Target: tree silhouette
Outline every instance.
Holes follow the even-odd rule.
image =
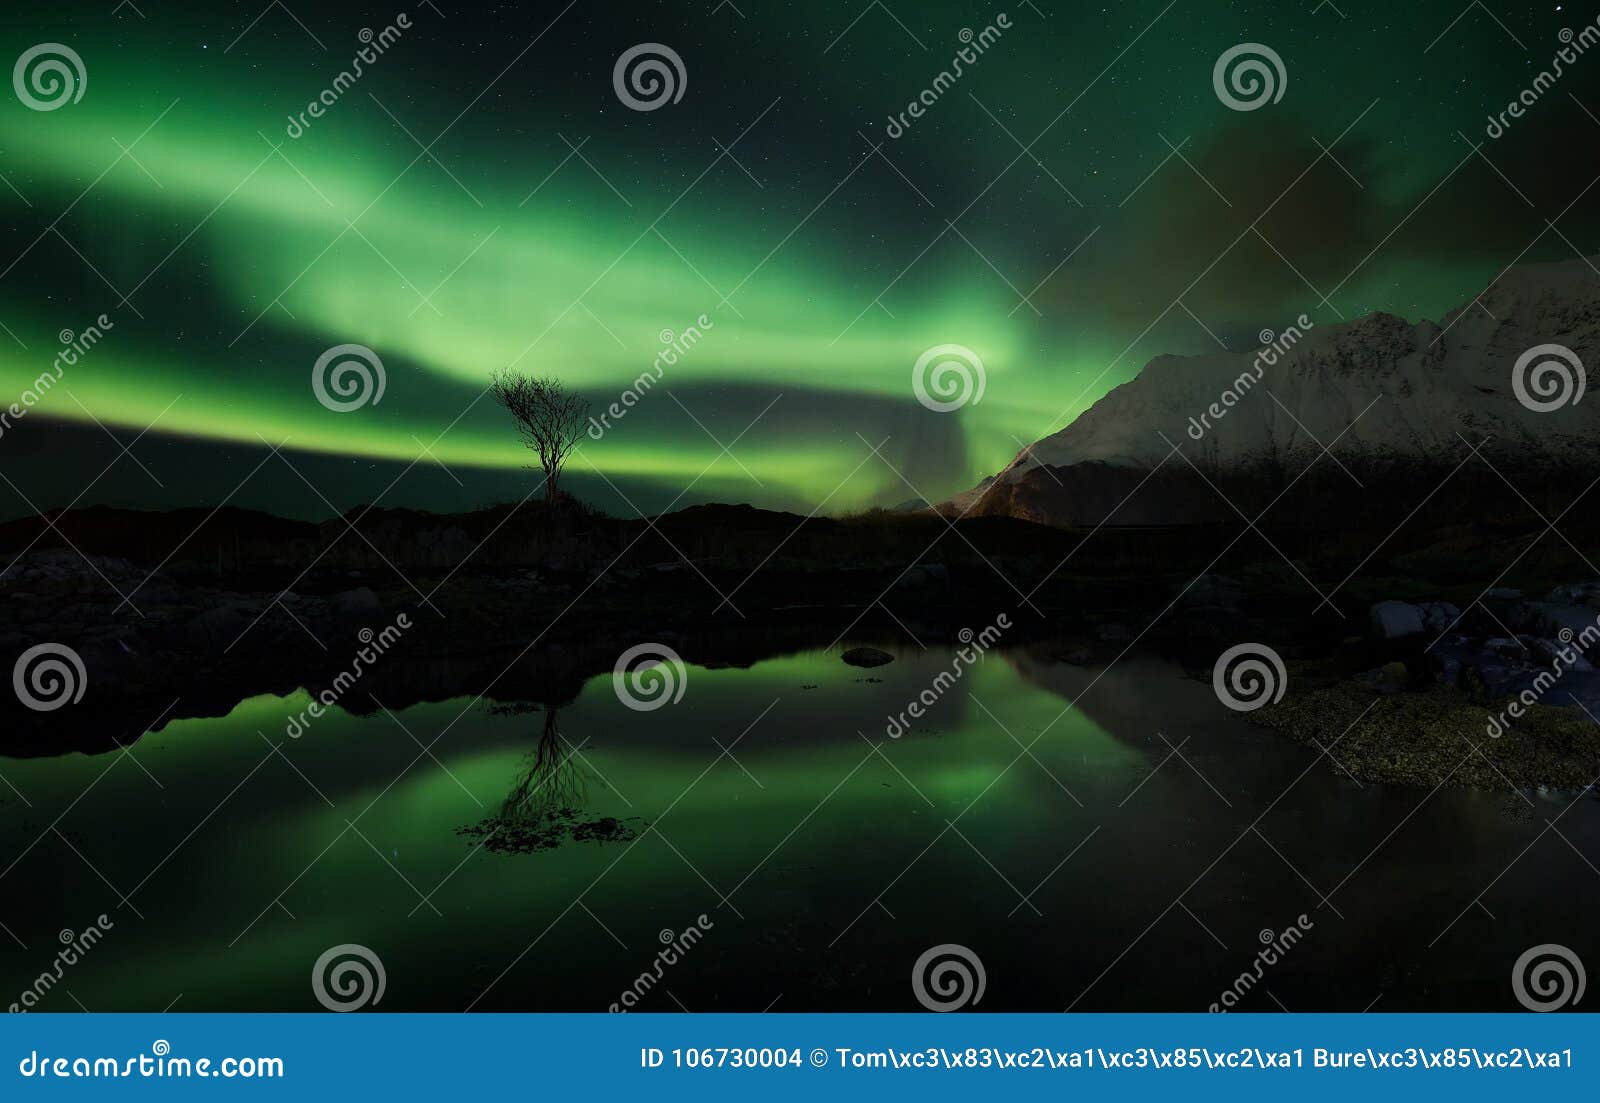
[[[490,388],[495,398],[515,419],[519,434],[527,447],[536,453],[544,473],[547,503],[554,505],[558,500],[558,481],[565,464],[582,433],[588,417],[589,403],[553,376],[534,377],[506,369],[492,376]]]
[[[581,808],[587,788],[584,772],[577,763],[575,753],[566,746],[558,725],[558,709],[547,707],[540,737],[534,751],[529,754],[515,784],[503,803],[501,811],[502,819],[513,822],[536,823],[544,820],[552,814]]]

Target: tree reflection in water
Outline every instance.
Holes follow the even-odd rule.
[[[550,849],[569,841],[628,841],[637,837],[638,818],[619,819],[611,816],[584,819],[584,808],[592,779],[607,787],[561,730],[558,707],[546,706],[539,736],[497,814],[458,830],[458,834],[477,839],[483,848],[499,853],[527,853]]]

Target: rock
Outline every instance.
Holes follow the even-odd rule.
[[[1224,575],[1201,575],[1180,598],[1180,605],[1231,610],[1236,609],[1243,597],[1243,584]]]
[[[1578,652],[1574,644],[1555,639],[1539,639],[1532,642],[1530,649],[1541,662],[1553,666],[1558,663],[1566,669],[1588,672],[1594,670],[1594,666]],[[1568,663],[1567,656],[1572,656],[1572,661]]]
[[[917,588],[932,585],[948,586],[950,580],[947,566],[939,563],[918,563],[904,573],[895,584],[895,588]]]
[[[1423,609],[1405,602],[1391,600],[1378,603],[1371,607],[1370,616],[1372,627],[1380,638],[1393,639],[1422,634],[1425,630],[1425,615]]]
[[[1391,662],[1382,667],[1360,673],[1355,676],[1356,680],[1368,686],[1381,695],[1393,695],[1404,691],[1409,683],[1409,674],[1404,664],[1399,662]]]
[[[871,668],[880,666],[894,661],[894,657],[888,653],[872,647],[856,647],[845,651],[841,656],[842,661],[849,665],[864,668]]]
[[[1559,706],[1578,705],[1592,715],[1600,715],[1600,672],[1574,670],[1564,675],[1558,684],[1558,688],[1549,695],[1548,703]]]
[[[1442,633],[1459,623],[1461,616],[1460,610],[1454,605],[1446,602],[1432,602],[1421,605],[1424,624],[1429,633]]]
[[[1070,665],[1082,666],[1092,665],[1093,661],[1093,653],[1088,647],[1079,645],[1066,648],[1055,654],[1055,658]]]
[[[228,646],[245,633],[255,619],[255,612],[235,604],[226,604],[209,609],[192,618],[187,625],[188,631],[197,638],[196,642],[211,646]]]
[[[1444,684],[1454,686],[1459,684],[1463,668],[1463,662],[1456,655],[1434,651],[1429,653],[1428,658],[1430,667],[1434,674],[1436,680]]]
[[[381,611],[382,607],[374,592],[368,586],[335,594],[330,600],[331,608],[335,613],[343,615],[357,615]]]
[[[1600,605],[1600,581],[1559,585],[1547,595],[1544,600],[1549,603],[1561,605],[1584,605],[1595,606]]]
[[[1564,632],[1570,634],[1579,650],[1586,650],[1586,644],[1592,644],[1600,633],[1600,619],[1593,608],[1574,605],[1561,605],[1546,603],[1529,603],[1533,611],[1532,626],[1536,634],[1542,637],[1562,636]]]

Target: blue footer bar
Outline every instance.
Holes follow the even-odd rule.
[[[1522,1085],[1539,1090],[1593,1089],[1600,1063],[1596,1018],[1589,1015],[914,1015],[182,1015],[11,1016],[4,1029],[0,1100],[74,1096],[163,1097],[193,1091],[218,1099],[237,1093],[314,1098],[390,1092],[403,1099],[488,1088],[535,1100],[564,1092],[711,1100],[760,1091],[763,1099],[876,1097],[886,1091],[915,1090],[925,1098],[969,1098],[974,1089],[1040,1097],[1078,1090],[1117,1094],[1119,1101],[1169,1097],[1171,1090],[1227,1091],[1241,1098],[1346,1097],[1353,1090],[1392,1096],[1436,1087],[1486,1093]]]

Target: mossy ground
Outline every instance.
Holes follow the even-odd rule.
[[[1503,701],[1487,707],[1457,690],[1441,686],[1377,698],[1366,686],[1342,682],[1290,693],[1285,699],[1254,714],[1257,721],[1315,749],[1326,748],[1338,766],[1363,782],[1434,787],[1441,784],[1488,790],[1543,787],[1579,789],[1600,779],[1600,726],[1575,707],[1533,706],[1524,718],[1498,738],[1490,738],[1487,729],[1491,714],[1498,715]]]
[[[578,809],[561,808],[538,817],[517,817],[493,816],[473,825],[457,828],[456,834],[479,841],[483,849],[500,854],[524,854],[553,849],[569,842],[630,842],[638,837],[642,821],[635,817],[624,819],[605,817],[585,820]]]

